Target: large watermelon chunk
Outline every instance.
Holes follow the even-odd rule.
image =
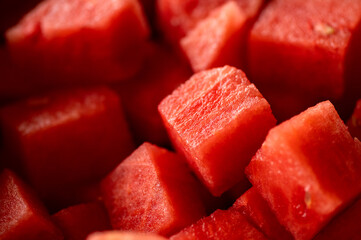
[[[148,36],[148,27],[144,18],[140,4],[137,0],[96,0],[92,1],[84,0],[45,0],[23,18],[19,24],[9,30],[6,35],[12,56],[14,62],[23,70],[35,74],[33,81],[42,85],[50,86],[69,85],[78,83],[101,82],[114,82],[131,76],[138,70],[142,63],[143,46]]]
[[[64,235],[65,239],[70,240],[84,240],[87,236],[89,234],[93,232],[98,231],[110,230],[111,228],[108,216],[106,210],[102,204],[98,203],[88,203],[84,204],[81,204],[69,207],[58,212],[52,215],[52,219],[57,226],[61,229]]]
[[[269,129],[275,125],[275,121],[268,103],[254,85],[250,83],[242,71],[229,66],[201,72],[194,75],[184,84],[163,100],[159,106],[159,110],[172,141],[178,151],[185,155],[189,164],[213,195],[218,196],[230,188],[242,179],[243,170],[262,143]]]
[[[198,184],[188,169],[184,161],[177,155],[169,151],[148,143],[144,143],[126,159],[112,172],[102,181],[102,190],[105,203],[109,213],[112,225],[116,229],[158,233],[162,235],[169,235],[174,233],[197,220],[203,216],[205,212],[204,207],[199,192]]]
[[[8,170],[4,170],[0,175],[0,239],[5,240],[22,240],[26,239],[31,240],[60,240],[64,239],[59,229],[51,222],[50,217],[45,208],[36,197],[32,191],[12,172]]]
[[[359,96],[361,85],[355,72],[360,73],[361,53],[360,43],[361,39],[361,2],[357,0],[346,0],[342,1],[336,0],[276,0],[270,2],[261,14],[251,31],[249,43],[249,57],[250,77],[263,94],[264,89],[272,87],[276,90],[280,88],[290,93],[301,93],[306,96],[306,108],[315,104],[322,99],[339,99],[346,96],[347,91],[347,98]],[[279,107],[289,111],[287,104]],[[345,109],[347,104],[343,104],[341,109]],[[279,102],[270,102],[271,106]]]
[[[132,232],[122,231],[105,231],[107,232],[102,232],[94,233],[90,235],[85,239],[88,240],[136,240],[165,240],[167,239],[163,237],[155,234],[149,233]]]
[[[234,209],[228,210],[218,210],[213,213],[209,216],[201,219],[195,223],[170,238],[170,240],[202,240],[206,239],[213,240],[240,240],[238,239],[247,240],[264,240],[268,239],[251,224],[247,220],[245,216],[241,212]]]
[[[279,223],[276,217],[270,208],[267,203],[254,187],[252,187],[237,200],[232,207],[233,208],[244,213],[247,218],[251,223],[262,231],[269,239],[278,240],[292,240],[293,238],[291,234]]]
[[[361,221],[361,198],[359,197],[355,203],[354,203],[342,213],[337,216],[313,239],[316,240],[337,240],[341,239],[346,240],[355,240],[360,239],[361,233],[360,223]]]
[[[329,101],[325,101],[284,122],[271,130],[262,146],[253,158],[246,171],[252,184],[267,201],[279,220],[293,235],[297,239],[310,239],[338,213],[350,203],[361,191],[361,144],[357,139],[353,139],[331,103]]]
[[[246,48],[245,45],[248,34],[246,22],[247,18],[246,13],[238,6],[236,2],[230,1],[212,11],[208,17],[198,23],[192,30],[188,32],[186,36],[180,40],[181,47],[188,59],[192,67],[195,72],[212,68],[223,66],[227,64],[241,68],[245,65],[245,52]]]
[[[99,180],[111,170],[126,156],[133,150],[133,144],[122,111],[119,98],[114,92],[104,87],[90,88],[58,91],[35,97],[4,107],[0,112],[0,119],[3,136],[3,140],[7,150],[12,157],[10,161],[17,160],[30,182],[45,200],[56,200],[60,203],[63,196],[69,194],[69,191],[84,184]]]

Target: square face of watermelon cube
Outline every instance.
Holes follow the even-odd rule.
[[[246,171],[252,184],[267,201],[280,222],[291,232],[296,239],[312,239],[319,230],[329,222],[331,218],[348,205],[361,191],[361,144],[357,139],[353,139],[331,103],[326,101],[320,103],[313,107],[271,129],[264,143],[253,158]]]
[[[21,168],[31,183],[42,198],[51,200],[64,194],[71,188],[99,180],[115,167],[120,161],[132,151],[134,146],[123,115],[119,97],[112,91],[104,87],[89,88],[58,91],[35,97],[4,107],[0,112],[0,119],[4,142],[11,157],[10,161],[17,160]]]
[[[335,99],[340,98],[344,93],[346,84],[350,84],[348,77],[348,71],[359,66],[360,62],[361,18],[361,2],[352,0],[276,0],[269,3],[262,13],[252,29],[249,41],[249,66],[252,80],[261,90],[267,87],[276,86],[288,88],[288,91],[301,92],[308,94],[308,98],[312,98],[319,101],[320,98]]]
[[[201,218],[205,213],[203,203],[201,199],[199,182],[193,177],[184,160],[177,155],[169,151],[146,142],[139,147],[102,181],[102,191],[105,204],[109,213],[112,225],[115,229],[157,233],[166,236],[171,235]]]
[[[229,66],[201,72],[192,77],[161,102],[158,108],[173,143],[178,151],[186,156],[189,164],[212,194],[217,197],[241,180],[244,169],[262,143],[269,129],[274,126],[276,121],[273,116],[269,105],[254,85],[250,83],[242,71]]]
[[[54,87],[79,83],[99,83],[119,81],[134,75],[139,69],[142,63],[145,44],[150,33],[140,4],[137,0],[64,0],[60,1],[54,0],[46,0],[41,3],[24,17],[17,25],[7,31],[6,36],[9,48],[14,62],[20,69],[34,75],[31,81],[42,86]]]
[[[0,175],[0,239],[5,240],[20,240],[24,239],[35,240],[60,240],[64,239],[61,232],[52,222],[48,213],[47,213],[45,208],[30,189],[12,172],[8,170],[4,170]]]

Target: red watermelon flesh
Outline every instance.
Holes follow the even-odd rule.
[[[156,3],[159,25],[163,33],[169,41],[178,47],[179,40],[183,37],[201,21],[206,18],[211,11],[227,2],[232,2],[229,0],[217,0],[213,1],[205,0],[158,0]],[[254,19],[260,10],[264,0],[238,0],[235,1],[244,12],[249,19]]]
[[[94,233],[90,235],[85,239],[88,240],[115,240],[119,239],[124,240],[165,240],[167,239],[163,237],[155,234],[149,233],[132,232],[122,231],[108,231],[104,232],[100,232]]]
[[[361,233],[360,223],[361,221],[361,198],[359,197],[356,202],[355,202],[348,208],[343,212],[337,216],[313,239],[316,240],[337,240],[341,239],[350,240],[355,240],[360,239]]]
[[[31,183],[45,200],[49,200],[49,204],[61,202],[62,196],[66,196],[74,188],[99,180],[112,169],[126,156],[132,151],[134,147],[123,116],[119,98],[114,92],[104,87],[88,88],[59,91],[32,98],[4,107],[1,111],[1,124],[5,146],[13,157],[12,161],[17,160]]]
[[[162,101],[158,108],[173,143],[178,151],[186,156],[189,164],[213,195],[218,196],[230,188],[241,180],[243,170],[262,143],[269,129],[276,124],[269,105],[253,84],[249,82],[242,71],[229,66],[224,67],[201,72],[192,76],[186,83],[182,85]]]
[[[54,222],[62,231],[66,240],[84,240],[87,236],[89,234],[96,231],[102,231],[111,229],[109,218],[103,205],[99,203],[86,203],[69,207],[58,212],[51,216]]]
[[[36,197],[32,191],[12,172],[9,170],[3,170],[0,176],[0,239],[5,240],[22,240],[26,239],[31,240],[60,240],[64,239],[59,229],[51,222],[50,217],[45,208]]]
[[[266,240],[267,238],[260,232],[248,222],[244,215],[239,211],[233,209],[231,210],[218,210],[209,216],[201,219],[170,238],[170,240],[202,240],[206,239],[213,240],[240,240],[238,239],[247,240]]]
[[[226,64],[238,67],[244,67],[245,63],[246,54],[245,54],[248,25],[246,24],[247,16],[243,9],[238,6],[236,2],[230,1],[213,10],[207,17],[199,21],[195,27],[187,33],[185,37],[180,40],[180,44],[194,71],[195,72],[212,68],[226,65]]]
[[[47,0],[38,5],[35,9],[26,15],[19,23],[8,31],[6,36],[13,60],[23,71],[32,73],[36,76],[32,80],[35,84],[49,86],[57,86],[72,85],[82,83],[101,83],[118,81],[133,75],[140,68],[143,56],[143,45],[147,39],[149,30],[145,21],[140,4],[137,0],[108,0],[104,1],[98,0],[93,1],[83,0]]]
[[[352,115],[348,121],[347,120],[347,125],[350,132],[353,137],[358,137],[356,138],[361,139],[361,100],[360,98],[357,102]]]
[[[361,191],[361,144],[357,139],[353,139],[331,103],[329,101],[325,101],[284,122],[271,130],[262,146],[253,158],[246,171],[252,184],[267,201],[279,220],[293,235],[297,239],[312,239],[331,219],[351,202]]]
[[[192,72],[186,63],[181,61],[171,50],[158,44],[154,44],[149,47],[150,52],[147,57],[143,68],[137,76],[129,81],[123,82],[113,86],[122,98],[125,112],[129,121],[130,128],[137,143],[141,144],[146,141],[162,146],[169,146],[170,144],[167,134],[157,108],[160,101],[182,83],[186,81],[190,77]]]
[[[144,143],[126,159],[112,172],[103,180],[102,185],[103,198],[109,214],[114,229],[157,233],[165,236],[170,235],[178,231],[202,217],[205,213],[204,208],[199,192],[198,184],[191,174],[186,165],[181,158],[175,154],[163,149],[149,143]]]
[[[254,187],[252,187],[237,200],[232,207],[237,210],[242,212],[250,222],[264,233],[269,239],[280,240],[290,240],[294,239],[290,233],[281,225],[267,203]]]
[[[360,62],[360,50],[359,43],[361,39],[360,30],[361,16],[361,2],[352,0],[341,1],[337,0],[276,0],[269,3],[262,13],[251,31],[249,42],[249,56],[250,78],[257,85],[261,91],[270,87],[274,89],[281,88],[288,92],[301,93],[306,96],[306,104],[311,107],[321,99],[340,99],[345,93],[346,84],[352,84],[349,80],[348,68],[359,68]],[[361,84],[355,84],[348,87],[360,89]],[[307,103],[312,98],[312,105]],[[353,40],[357,34],[358,38]],[[288,111],[287,106],[283,107]]]

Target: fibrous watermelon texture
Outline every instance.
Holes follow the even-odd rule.
[[[61,232],[52,222],[48,213],[42,203],[37,198],[31,189],[19,178],[10,170],[3,170],[0,175],[0,239],[5,240],[22,240],[26,239],[33,240],[63,240],[64,238]]]
[[[112,82],[122,80],[135,74],[141,65],[144,52],[144,46],[149,34],[149,30],[144,17],[141,6],[137,0],[96,0],[92,1],[84,0],[46,0],[38,5],[34,10],[29,13],[15,26],[6,32],[7,42],[14,62],[25,72],[33,74],[31,81],[41,86],[57,87],[67,85]]]
[[[119,97],[112,91],[105,87],[87,88],[57,91],[34,97],[6,106],[0,110],[0,120],[4,144],[10,156],[8,160],[12,162],[17,161],[20,168],[41,197],[51,203],[61,203],[63,198],[79,187],[100,180],[134,149],[132,141],[122,110]]]
[[[295,94],[298,101],[304,102],[302,111],[322,100],[330,99],[335,100],[352,99],[359,95],[360,89],[359,78],[361,58],[361,48],[359,43],[361,39],[361,2],[352,0],[341,1],[337,0],[276,0],[269,3],[256,22],[251,32],[249,40],[249,56],[250,78],[266,97],[281,88],[283,93],[277,95],[282,96],[287,93]],[[292,112],[292,108],[288,108],[287,103],[269,100],[271,105],[278,104],[277,108]],[[343,112],[354,103],[351,101],[343,104],[340,108]],[[282,120],[287,119],[294,115],[288,115]]]
[[[305,240],[313,238],[332,218],[349,204],[361,191],[361,144],[357,139],[353,139],[333,106],[328,100],[320,103],[313,107],[271,129],[264,143],[253,158],[246,171],[252,184],[268,203],[282,225],[294,235],[295,239]]]
[[[104,201],[111,219],[112,225],[115,229],[157,233],[166,236],[170,235],[201,218],[205,213],[205,211],[198,188],[199,184],[191,174],[184,160],[177,155],[167,150],[148,143],[144,143],[139,147],[102,181],[102,189]]]
[[[195,74],[184,84],[163,100],[159,106],[159,110],[171,139],[177,150],[185,156],[190,166],[213,195],[218,196],[240,181],[245,167],[249,162],[254,154],[261,145],[269,129],[275,125],[275,121],[268,103],[254,85],[250,83],[242,71],[230,66],[221,67]]]
[[[217,210],[209,216],[201,219],[170,238],[170,240],[202,240],[206,239],[213,240],[240,240],[238,239],[247,240],[266,240],[267,238],[251,224],[248,221],[241,211],[234,209],[227,210]]]

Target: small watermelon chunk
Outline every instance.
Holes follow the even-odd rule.
[[[209,16],[198,23],[185,37],[180,40],[181,47],[188,59],[195,73],[196,72],[212,68],[223,66],[227,64],[244,69],[246,55],[245,52],[246,48],[245,45],[247,37],[248,38],[246,24],[247,16],[234,1],[230,1],[212,11]]]
[[[286,227],[296,239],[312,239],[330,220],[350,203],[361,191],[361,144],[357,139],[353,139],[333,106],[329,101],[324,101],[271,129],[265,141],[252,160],[246,170],[252,184],[268,203],[282,225]]]
[[[353,137],[357,137],[360,141],[361,137],[361,100],[360,98],[357,102],[352,115],[348,121],[347,120],[347,125],[350,132]]]
[[[48,93],[41,96],[31,98],[5,107],[0,110],[0,119],[5,147],[12,157],[11,161],[17,161],[32,185],[44,200],[49,201],[61,202],[62,197],[67,195],[74,188],[100,180],[134,149],[130,134],[123,115],[119,98],[114,92],[104,87],[65,90]]]
[[[123,231],[113,231],[99,232],[91,234],[85,239],[88,240],[136,240],[167,240],[164,237],[151,233],[131,232]]]
[[[113,228],[121,230],[127,230],[158,233],[165,236],[170,235],[180,230],[186,226],[201,218],[205,213],[198,186],[196,179],[192,176],[185,163],[179,156],[169,151],[158,147],[149,143],[144,143],[127,158],[112,172],[102,181],[102,189],[104,201],[109,214]]]
[[[69,207],[58,212],[52,215],[52,219],[55,224],[61,229],[64,235],[65,239],[70,240],[83,240],[91,233],[97,231],[102,231],[111,229],[109,218],[103,205],[99,203],[87,203],[85,204],[81,204]]]
[[[45,208],[27,185],[12,172],[9,170],[4,170],[0,175],[0,239],[5,240],[62,240],[64,238],[61,232],[51,221],[50,217]]]
[[[355,91],[347,94],[358,94],[361,90],[358,75],[352,74],[356,67],[360,73],[361,33],[361,1],[347,0],[342,1],[336,0],[273,0],[267,5],[256,22],[251,32],[249,42],[249,58],[250,78],[263,93],[263,89],[272,87],[276,90],[281,88],[288,92],[305,96],[307,107],[311,106],[322,100],[330,99],[337,100],[345,96],[345,90],[352,87]],[[284,111],[289,111],[287,105],[283,105]],[[273,102],[269,102],[273,107]],[[308,103],[311,98],[312,102]]]
[[[166,47],[154,44],[149,48],[150,52],[147,57],[143,68],[137,76],[127,81],[114,85],[114,89],[119,93],[123,101],[124,109],[131,129],[136,142],[140,144],[146,141],[162,146],[170,146],[170,142],[165,128],[157,108],[162,99],[172,92],[172,91],[191,76],[192,72],[188,65],[184,62],[177,58],[176,54]]]
[[[356,240],[360,238],[361,234],[360,221],[361,223],[361,196],[354,203],[343,212],[337,216],[313,239],[316,240],[337,240],[341,239],[350,240]]]
[[[213,195],[218,196],[239,182],[243,177],[242,173],[254,154],[261,145],[269,129],[273,127],[276,121],[273,116],[269,105],[254,85],[250,83],[242,71],[229,66],[200,72],[194,75],[187,81],[161,102],[158,108],[175,148],[186,157],[190,166]]]
[[[33,73],[36,77],[31,79],[35,84],[50,86],[59,86],[83,83],[99,83],[119,81],[134,75],[141,66],[144,46],[149,34],[149,30],[139,2],[135,0],[50,0],[46,0],[38,5],[34,10],[29,13],[15,26],[6,32],[6,37],[13,60],[23,71]]]
[[[267,203],[254,187],[252,187],[237,200],[232,207],[233,208],[244,213],[247,218],[250,222],[264,233],[269,239],[278,240],[290,240],[294,239],[290,233],[279,223],[276,217],[270,208]]]
[[[209,216],[201,219],[199,221],[184,229],[180,232],[170,238],[170,240],[202,240],[206,239],[213,240],[221,240],[225,239],[230,240],[266,240],[267,238],[260,232],[248,222],[244,215],[239,211],[233,209],[231,210],[217,210]]]

